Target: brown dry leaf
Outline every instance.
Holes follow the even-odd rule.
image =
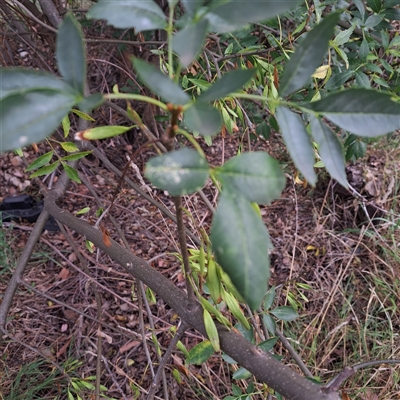
[[[65,280],[69,278],[71,274],[69,269],[64,267],[63,267],[60,272],[59,271],[58,278],[61,280]]]
[[[119,351],[121,354],[125,352],[130,350],[132,348],[140,345],[141,343],[141,341],[137,340],[133,340],[129,342],[120,347]]]
[[[347,394],[345,391],[343,391],[341,392],[342,400],[351,400],[351,399]]]

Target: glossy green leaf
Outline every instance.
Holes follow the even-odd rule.
[[[104,19],[110,24],[118,28],[124,29],[129,28],[135,28],[136,32],[159,29],[166,29],[167,27],[166,17],[160,7],[152,0],[141,1],[135,0],[121,0],[117,1],[99,0],[95,5],[91,7],[89,11],[86,15],[88,19]]]
[[[208,22],[206,19],[204,19],[197,22],[194,22],[187,25],[180,31],[174,35],[172,43],[173,45],[173,51],[179,56],[180,62],[184,68],[188,67],[191,63],[197,56],[201,50],[204,44]]]
[[[209,88],[198,97],[197,101],[206,102],[214,101],[227,96],[232,93],[242,88],[251,78],[254,74],[256,70],[254,69],[237,69],[229,72],[225,74],[219,79]]]
[[[82,95],[84,94],[84,82],[86,75],[86,59],[82,32],[79,23],[72,14],[67,14],[59,27],[57,35],[56,54],[58,69],[61,75],[66,82],[73,87],[76,91]]]
[[[62,165],[69,178],[74,181],[78,183],[81,183],[81,181],[78,176],[78,172],[73,168],[68,165],[69,164],[63,163],[62,164]]]
[[[0,100],[0,108],[1,112],[0,117],[1,134],[0,139],[0,152],[22,147],[42,140],[53,132],[60,125],[62,120],[72,107],[76,101],[76,97],[71,94],[57,91],[58,90],[37,90],[37,91],[13,93],[5,97]]]
[[[280,96],[285,96],[294,92],[302,88],[308,81],[316,69],[322,62],[327,50],[329,41],[334,31],[336,24],[339,19],[339,13],[332,13],[327,17],[311,31],[307,35],[297,48],[285,67],[280,83],[279,92]]]
[[[54,75],[43,71],[37,71],[20,68],[0,68],[0,99],[14,92],[30,91],[33,89],[56,89],[65,92],[73,91],[73,89],[66,83]]]
[[[208,338],[209,339],[214,350],[218,352],[220,349],[219,335],[214,321],[210,313],[205,309],[203,309],[203,318],[206,331]]]
[[[312,144],[303,122],[300,117],[300,116],[294,113],[285,107],[279,106],[276,112],[276,118],[279,124],[284,141],[293,160],[295,165],[311,185],[315,185],[317,178],[314,169],[314,154]]]
[[[204,340],[195,346],[189,351],[189,355],[186,361],[187,361],[188,364],[195,364],[200,365],[207,361],[214,353],[214,349],[212,343],[208,340]]]
[[[233,284],[244,299],[252,309],[258,309],[267,289],[269,274],[269,251],[272,247],[267,229],[249,201],[240,196],[236,196],[223,190],[220,197],[217,210],[214,215],[212,226],[211,241],[218,262],[230,278]]]
[[[51,160],[53,156],[54,152],[52,151],[49,152],[44,154],[40,156],[27,167],[26,170],[27,172],[33,170],[37,169],[49,163]]]
[[[290,306],[279,306],[269,312],[272,314],[277,318],[284,321],[292,321],[298,318],[299,316],[295,310]]]
[[[153,92],[161,97],[164,101],[178,105],[184,105],[190,101],[190,96],[186,93],[155,66],[143,60],[136,58],[133,62],[139,76],[143,81]]]
[[[221,33],[233,31],[242,27],[248,23],[253,23],[263,21],[274,17],[289,10],[300,2],[291,0],[283,1],[270,0],[256,1],[258,2],[253,1],[250,5],[248,0],[230,0],[222,2],[205,15],[210,23],[210,31]]]
[[[280,197],[281,193],[285,186],[286,180],[279,163],[265,152],[261,152],[243,153],[232,158],[216,170],[218,179],[222,182],[223,188],[233,192],[239,193],[250,201],[265,205],[273,200]]]
[[[184,122],[187,127],[191,130],[200,134],[204,136],[214,136],[221,129],[222,121],[221,115],[219,111],[214,107],[205,103],[196,102],[188,109],[184,113]]]
[[[185,10],[189,15],[193,16],[200,7],[204,4],[204,0],[181,0],[181,2]]]
[[[268,352],[272,349],[277,342],[279,338],[278,337],[274,337],[269,339],[265,341],[264,341],[258,345],[263,351]]]
[[[51,173],[56,170],[59,165],[60,165],[60,161],[58,160],[49,165],[41,167],[37,171],[30,175],[30,178],[32,178],[40,176],[47,175]]]
[[[319,113],[343,129],[361,136],[372,137],[392,132],[400,128],[400,103],[393,101],[391,95],[373,90],[363,89],[351,89],[341,92],[329,95],[319,101],[308,104],[306,107]]]
[[[334,132],[323,122],[318,118],[313,115],[310,115],[310,119],[312,135],[319,146],[319,153],[324,164],[331,177],[337,180],[342,186],[346,187],[348,186],[345,168],[345,164],[342,145]]]
[[[132,129],[132,127],[119,126],[115,126],[111,125],[112,126],[103,126],[94,128],[90,128],[86,130],[77,132],[75,135],[75,140],[99,140],[108,138],[120,135]]]
[[[100,106],[104,101],[103,95],[100,93],[94,93],[89,96],[84,98],[77,104],[80,109],[83,113],[86,113]]]
[[[252,375],[253,374],[246,369],[242,367],[241,367],[235,371],[232,376],[232,378],[237,380],[246,379],[250,378]]]
[[[173,151],[163,155],[150,159],[146,165],[145,172],[145,176],[157,187],[161,189],[166,190],[173,196],[177,196],[196,192],[204,186],[209,175],[209,167],[207,161],[197,151],[187,148]]]

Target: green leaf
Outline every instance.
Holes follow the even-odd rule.
[[[379,13],[382,7],[382,1],[380,0],[367,0],[367,4],[374,12]]]
[[[72,88],[66,83],[54,75],[43,71],[38,71],[28,70],[21,68],[12,68],[8,69],[4,68],[0,68],[0,99],[14,92],[30,91],[33,89],[56,89],[65,92],[72,92]]]
[[[285,1],[267,0],[252,2],[250,7],[248,0],[230,0],[222,2],[205,15],[210,23],[210,31],[221,33],[233,31],[242,27],[248,23],[253,23],[263,21],[272,18],[289,10],[300,2],[289,0]]]
[[[238,301],[234,298],[234,296],[229,293],[223,290],[222,295],[223,299],[226,304],[227,305],[229,310],[232,314],[246,329],[250,329],[250,325],[239,305]]]
[[[348,42],[349,42],[351,36],[353,32],[356,27],[356,24],[353,24],[352,26],[347,29],[341,31],[337,34],[332,43],[335,46],[339,46],[343,45]]]
[[[57,35],[56,54],[58,69],[61,75],[66,82],[73,87],[76,91],[82,95],[84,94],[84,82],[86,75],[86,59],[82,32],[79,23],[72,14],[67,14],[60,26]]]
[[[62,165],[66,173],[70,179],[78,183],[81,183],[81,181],[78,176],[78,172],[67,164],[66,163],[62,163]]]
[[[0,145],[0,152],[22,147],[40,141],[52,133],[60,124],[62,120],[68,113],[76,101],[76,97],[71,94],[49,89],[27,92],[13,93],[6,97],[0,100],[0,108],[1,112],[0,121],[1,130]]]
[[[299,316],[295,310],[290,306],[279,306],[269,312],[279,319],[285,321],[292,321],[298,318]]]
[[[262,318],[263,318],[263,321],[267,329],[271,334],[275,335],[276,331],[276,326],[275,322],[271,316],[267,314],[264,314]]]
[[[265,341],[264,341],[258,345],[263,351],[268,352],[272,349],[277,342],[279,338],[278,337],[274,337],[269,339]]]
[[[370,15],[365,22],[364,26],[367,28],[372,28],[376,26],[383,20],[383,16],[381,15]]]
[[[214,215],[212,226],[211,241],[218,262],[230,278],[233,284],[244,299],[252,309],[258,309],[266,291],[270,273],[269,268],[269,251],[272,247],[267,229],[249,201],[240,196],[236,196],[223,190],[220,197],[218,207]]]
[[[398,20],[396,21],[400,20],[400,10],[398,9],[397,9],[390,8],[383,11],[382,16],[386,19],[391,20],[389,21]]]
[[[265,152],[261,152],[243,153],[232,158],[216,170],[217,176],[225,188],[232,192],[237,192],[250,201],[262,204],[266,204],[280,197],[281,193],[285,186],[286,180],[279,163]]]
[[[184,122],[187,127],[191,130],[200,134],[204,136],[213,136],[218,133],[221,127],[222,123],[221,115],[219,111],[214,107],[210,105],[203,103],[196,102],[184,112]]]
[[[264,299],[264,310],[266,311],[270,309],[275,299],[276,292],[275,287],[276,286],[272,286],[268,291]]]
[[[252,376],[251,372],[250,372],[246,369],[242,367],[241,367],[235,371],[232,376],[232,378],[237,380],[246,379],[250,378]]]
[[[50,151],[50,152],[44,154],[40,156],[27,167],[26,170],[27,172],[32,170],[37,169],[49,163],[53,156],[54,151]]]
[[[76,145],[75,143],[71,142],[61,142],[60,144],[64,151],[65,150],[67,152],[74,152],[79,151],[79,149]]]
[[[196,192],[204,186],[209,175],[209,167],[207,162],[204,157],[200,155],[197,151],[186,148],[173,151],[161,156],[150,159],[146,165],[145,176],[157,187],[161,189],[166,190],[173,196],[179,196]]]
[[[70,155],[65,156],[61,158],[61,160],[66,161],[73,161],[86,157],[87,155],[92,153],[92,151],[83,151],[85,152],[81,152]]]
[[[364,37],[359,49],[359,56],[362,60],[366,60],[367,57],[369,53],[369,46],[367,41],[365,37]]]
[[[310,103],[306,107],[319,113],[343,129],[361,136],[372,137],[392,132],[400,128],[400,104],[393,101],[391,95],[373,90],[363,89],[350,89],[345,91],[330,95],[316,102]]]
[[[364,73],[360,71],[356,71],[355,73],[355,77],[357,85],[361,87],[368,88],[372,87],[371,86],[368,76]]]
[[[197,22],[191,23],[187,25],[173,37],[173,51],[178,54],[181,63],[184,68],[188,67],[191,63],[197,56],[201,50],[204,44],[208,22],[208,21],[204,19]]]
[[[293,160],[295,165],[311,185],[315,185],[317,178],[314,169],[314,154],[311,141],[300,116],[294,113],[285,107],[279,106],[276,112],[276,118],[279,124],[284,141]]]
[[[104,139],[120,135],[132,129],[132,127],[118,126],[102,126],[100,127],[92,128],[82,131],[75,133],[75,140],[97,140]]]
[[[204,308],[203,311],[203,318],[205,327],[207,334],[208,337],[214,350],[218,352],[220,349],[219,335],[214,321],[210,313]]]
[[[51,173],[59,166],[60,162],[59,160],[58,160],[53,163],[49,165],[41,167],[37,171],[30,175],[30,178],[32,178],[40,176],[47,175]]]
[[[188,364],[195,364],[200,365],[207,361],[214,353],[214,349],[213,346],[209,340],[203,340],[205,341],[201,342],[195,346],[189,351],[189,355],[186,361],[187,361]]]
[[[70,130],[70,122],[69,117],[67,114],[62,120],[62,127],[63,129],[64,137],[65,139],[68,135]]]
[[[203,5],[204,1],[205,0],[181,0],[181,2],[185,10],[189,15],[193,16],[199,8]]]
[[[76,109],[72,109],[71,112],[77,115],[78,117],[88,121],[96,122],[94,121],[96,120],[89,115],[84,112],[81,111]]]
[[[279,89],[279,93],[283,97],[300,89],[306,84],[316,69],[322,62],[328,47],[329,40],[334,31],[335,26],[339,18],[339,13],[333,13],[327,17],[311,31],[307,35],[301,43],[296,49],[290,60],[287,64],[284,70]]]
[[[146,85],[148,87],[156,94],[160,96],[164,101],[179,105],[184,105],[190,101],[190,96],[186,93],[155,66],[140,59],[136,58],[133,63],[140,77]]]
[[[98,107],[103,103],[104,99],[102,94],[100,93],[94,93],[89,96],[82,99],[78,104],[78,106],[83,113],[86,113],[93,109],[97,108]]]
[[[310,115],[311,129],[313,136],[319,147],[319,153],[323,162],[327,170],[333,178],[337,180],[342,186],[346,187],[348,186],[345,168],[345,163],[341,144],[335,133],[323,122],[318,118],[313,115]]]
[[[229,72],[223,75],[222,78],[217,80],[209,89],[204,92],[198,97],[197,101],[207,102],[214,101],[227,96],[231,93],[242,88],[251,78],[254,74],[256,70],[254,69],[237,69]]]
[[[135,0],[114,1],[104,0],[99,0],[89,11],[86,15],[88,19],[105,19],[110,24],[118,28],[124,29],[129,28],[135,28],[136,32],[159,29],[166,29],[167,25],[166,18],[161,8],[152,0],[141,1]]]

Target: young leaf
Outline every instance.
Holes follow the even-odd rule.
[[[141,1],[135,0],[115,1],[103,0],[99,0],[95,5],[91,7],[89,11],[86,15],[88,19],[103,19],[107,20],[109,24],[121,29],[134,28],[136,32],[159,29],[166,29],[167,25],[166,18],[161,8],[152,0]]]
[[[239,305],[238,301],[229,293],[224,290],[222,292],[222,296],[224,301],[228,307],[228,308],[232,314],[246,329],[250,329],[250,325]]]
[[[299,1],[288,0],[286,1],[267,0],[252,2],[250,5],[248,0],[230,0],[226,1],[218,2],[222,5],[218,5],[205,15],[210,23],[210,30],[214,32],[223,33],[233,31],[242,27],[248,23],[253,23],[266,20],[272,18],[293,8]]]
[[[218,262],[227,274],[241,295],[252,309],[258,309],[267,289],[269,274],[269,251],[272,247],[267,229],[249,201],[240,196],[236,196],[226,191],[222,191],[217,209],[213,218],[211,238],[213,248]]]
[[[188,364],[195,364],[200,365],[207,361],[214,353],[214,348],[212,344],[209,340],[204,340],[195,346],[189,351],[189,355],[186,361],[187,361]]]
[[[327,17],[311,31],[307,35],[300,45],[296,48],[295,52],[285,67],[281,80],[279,90],[279,94],[283,97],[296,91],[302,88],[307,82],[316,69],[322,62],[327,50],[329,41],[340,15],[339,13],[332,13]]]
[[[56,55],[58,67],[58,69],[64,80],[83,96],[84,93],[84,81],[86,74],[86,59],[82,32],[79,23],[72,14],[67,14],[60,26],[57,35]]]
[[[180,62],[184,68],[188,67],[191,63],[197,56],[203,46],[206,34],[208,24],[207,20],[204,19],[197,22],[186,25],[185,28],[180,31],[174,35],[172,44],[173,46],[173,51],[179,55]]]
[[[333,178],[337,180],[342,186],[346,187],[348,186],[345,168],[345,163],[343,153],[343,149],[339,140],[334,132],[324,123],[318,118],[311,114],[310,118],[312,135],[319,146],[319,151],[321,158],[324,163],[327,170]]]
[[[195,192],[204,186],[209,175],[209,167],[207,161],[197,151],[187,148],[173,151],[161,156],[150,159],[146,165],[145,176],[156,186],[161,189],[166,190],[173,196],[178,196]]]
[[[276,330],[276,326],[275,322],[272,317],[268,314],[264,314],[263,317],[263,321],[267,329],[271,334],[275,335]]]
[[[295,310],[290,306],[279,306],[269,312],[279,319],[285,321],[292,321],[298,318],[299,316]]]
[[[78,176],[78,172],[73,168],[68,165],[69,164],[63,163],[62,164],[62,165],[69,178],[74,181],[78,183],[81,183],[81,181]]]
[[[222,121],[220,113],[216,108],[210,105],[202,103],[196,102],[189,108],[184,112],[184,122],[187,127],[191,130],[199,133],[204,136],[213,136],[218,133],[221,127]]]
[[[61,142],[60,144],[64,151],[65,150],[67,152],[75,152],[79,151],[79,149],[76,145],[75,143],[71,142]]]
[[[76,109],[72,109],[71,112],[77,115],[78,117],[88,121],[96,122],[94,121],[96,120],[89,115],[84,112],[81,111]]]
[[[54,75],[47,72],[30,70],[19,68],[12,68],[8,69],[4,68],[0,68],[0,99],[14,92],[30,91],[33,89],[55,89],[64,92],[73,92],[73,89],[66,83]]]
[[[229,72],[225,74],[219,79],[207,90],[200,95],[197,99],[197,101],[205,102],[209,102],[214,101],[227,96],[231,93],[239,89],[248,82],[255,73],[255,69],[238,69]]]
[[[5,97],[0,100],[1,119],[0,121],[1,129],[0,152],[22,147],[40,141],[52,133],[60,124],[63,118],[70,110],[77,99],[74,95],[64,92],[49,89],[26,92],[14,92]]]
[[[220,347],[218,331],[216,327],[215,323],[210,313],[205,309],[203,309],[203,316],[205,328],[206,329],[207,335],[215,351],[220,351]]]
[[[75,140],[97,140],[104,139],[120,135],[132,129],[132,127],[118,126],[114,126],[103,126],[94,128],[90,128],[84,131],[77,132],[75,135]]]
[[[264,301],[264,310],[266,311],[270,309],[275,299],[276,292],[275,287],[276,286],[272,286],[268,291],[266,294]]]
[[[314,171],[314,153],[310,138],[300,117],[285,107],[279,106],[276,112],[276,118],[279,124],[284,141],[293,160],[295,165],[311,185],[315,185],[317,177]]]
[[[393,101],[391,95],[373,90],[365,89],[351,89],[327,96],[321,100],[309,104],[304,106],[324,116],[341,128],[360,136],[373,137],[392,132],[400,128],[400,103]]]
[[[40,156],[27,167],[26,170],[27,172],[32,170],[37,169],[49,163],[53,156],[53,151],[51,151],[49,152],[44,154]]]
[[[155,66],[140,59],[136,58],[133,62],[138,74],[143,81],[153,92],[161,97],[164,101],[179,105],[184,105],[190,101],[190,96],[186,93]]]
[[[250,201],[262,204],[266,204],[279,197],[285,186],[286,179],[278,162],[265,152],[254,152],[250,153],[243,153],[232,158],[216,170],[217,176],[222,183],[224,188],[228,189],[233,192],[237,192]]]
[[[211,297],[214,301],[216,303],[220,302],[221,292],[221,286],[219,277],[217,271],[218,266],[216,264],[213,259],[209,259],[207,271],[206,285],[209,290]]]
[[[70,122],[69,117],[67,114],[62,120],[62,127],[63,129],[64,137],[65,139],[68,135],[70,130]]]

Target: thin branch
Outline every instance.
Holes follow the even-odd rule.
[[[149,392],[146,400],[153,400],[158,386],[162,371],[163,371],[170,357],[178,342],[181,338],[188,327],[188,325],[183,322],[180,325],[175,335],[171,341],[160,363],[156,374],[154,378]]]

